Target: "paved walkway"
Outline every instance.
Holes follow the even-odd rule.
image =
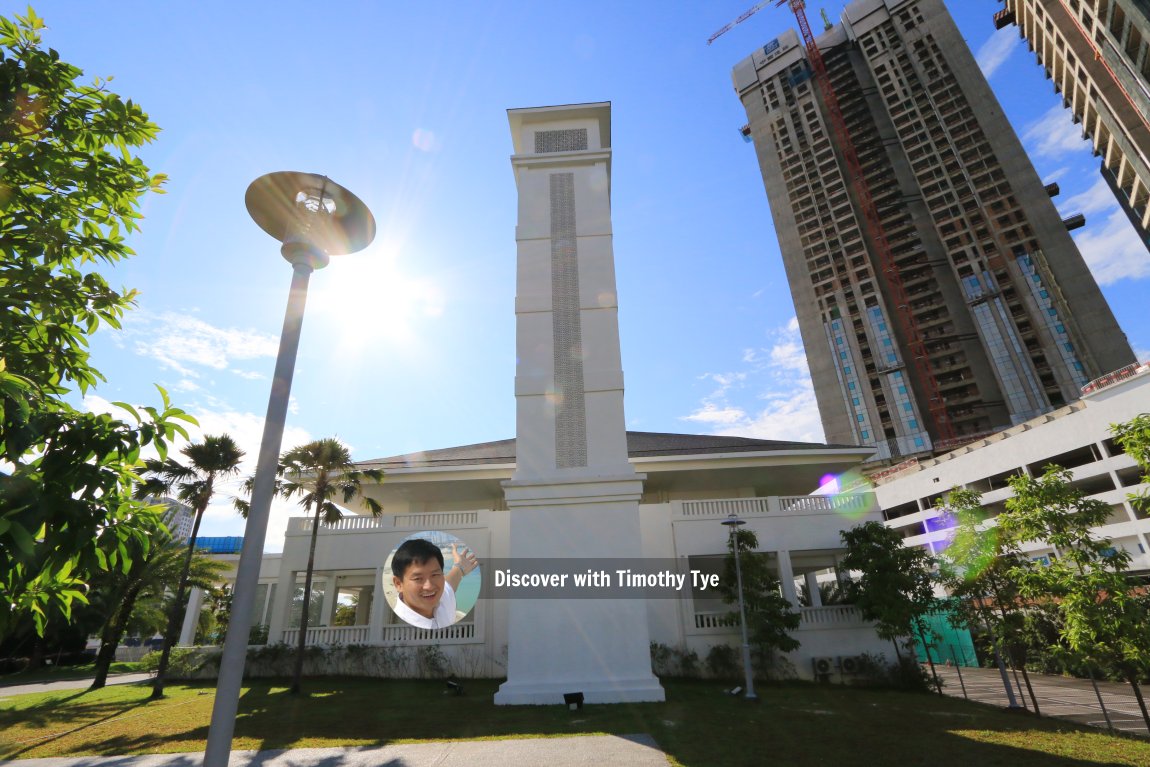
[[[1106,713],[1115,730],[1145,736],[1149,735],[1133,692],[1128,684],[1101,681],[1097,682],[1106,714],[1089,680],[1030,673],[1030,679],[1042,715],[1064,719],[1096,727],[1107,728]],[[944,681],[943,693],[951,696],[965,697],[972,700],[1002,707],[1009,705],[999,670],[993,669],[962,667],[960,680],[959,669],[955,667],[936,666],[939,677]],[[1008,671],[1018,705],[1032,706],[1029,695],[1020,694],[1019,688],[1014,685],[1014,675]],[[1022,693],[1026,692],[1025,683],[1019,674]]]
[[[0,685],[0,699],[8,696],[40,692],[77,689],[86,689],[92,682],[92,678],[82,678],[67,680],[56,680],[22,684]],[[146,673],[109,674],[106,683],[108,685],[137,683],[150,680],[153,675]]]
[[[610,736],[604,735],[481,741],[462,741],[367,747],[351,747],[232,752],[228,767],[538,767],[600,767],[604,765],[626,765],[630,767],[668,767],[669,761],[649,735]],[[26,759],[13,762],[0,762],[15,767],[201,767],[203,753],[185,753],[163,755]]]

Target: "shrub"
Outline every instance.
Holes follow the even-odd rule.
[[[740,662],[738,658],[738,651],[732,646],[724,644],[718,644],[712,646],[708,652],[705,663],[711,676],[721,679],[734,679],[738,677],[741,669]]]
[[[699,676],[699,659],[697,653],[684,647],[673,647],[657,642],[651,642],[650,647],[653,674],[660,677],[673,677],[692,678]]]

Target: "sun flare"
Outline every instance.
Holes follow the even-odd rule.
[[[313,278],[313,297],[309,297],[308,316],[314,312],[338,345],[355,345],[373,341],[410,342],[415,336],[414,330],[421,322],[441,316],[445,310],[442,289],[431,280],[407,273],[403,270],[398,247],[388,243],[378,243],[359,253],[334,259],[332,265]]]

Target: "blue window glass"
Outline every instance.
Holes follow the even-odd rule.
[[[892,344],[892,340],[888,337],[883,339],[883,345],[886,346],[891,346]]]
[[[912,412],[913,411],[913,407],[911,403],[907,402],[903,403],[903,407],[904,411],[908,412]]]
[[[850,381],[849,383],[848,381],[848,387],[851,391],[856,389],[856,384],[854,381]]]
[[[1056,324],[1056,331],[1060,333],[1065,333],[1065,327],[1063,324],[1059,323],[1060,324]]]
[[[918,429],[918,424],[916,419],[910,419],[908,422],[908,428],[913,429]]]
[[[844,373],[849,374],[851,373],[851,368],[848,364],[848,366],[844,366]]]
[[[869,432],[865,430],[863,431],[862,432],[862,438],[864,441],[869,440]]]
[[[896,371],[892,373],[892,377],[897,379],[901,379],[902,377],[902,372],[900,371]]]
[[[864,414],[859,413],[856,417],[858,422],[863,422],[865,417]]]
[[[925,444],[923,439],[921,437],[919,438],[915,438],[914,443],[916,447],[924,447]]]
[[[905,386],[901,385],[899,386],[898,387],[898,393],[903,395],[907,395],[907,390]]]
[[[852,403],[855,407],[860,405],[860,398],[856,397],[852,397]]]

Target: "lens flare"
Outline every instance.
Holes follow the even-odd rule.
[[[854,521],[864,517],[873,506],[873,500],[866,495],[874,489],[872,483],[856,471],[849,471],[841,474],[826,474],[821,478],[819,488],[813,493],[817,495],[828,496],[836,513],[849,520]]]

